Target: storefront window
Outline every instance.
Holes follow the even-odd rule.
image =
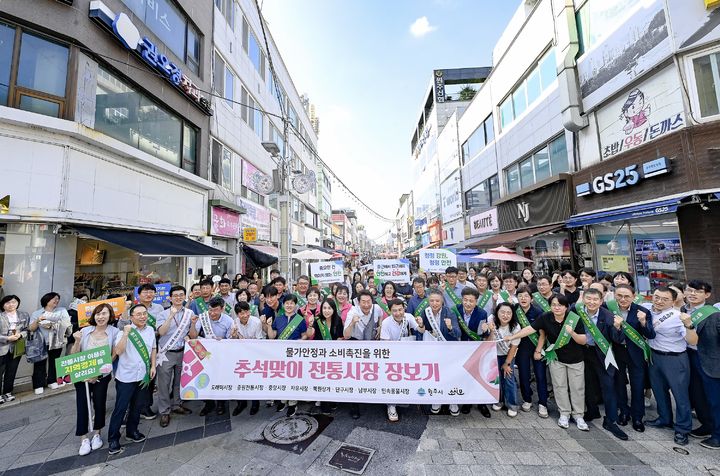
[[[141,284],[150,283],[156,284],[168,282],[178,283],[184,266],[183,258],[171,257],[149,257],[141,256],[132,250],[99,240],[78,238],[75,265],[74,293],[87,292],[91,298],[105,297],[109,294],[121,294],[126,295],[132,293],[135,287]]]
[[[0,105],[7,105],[8,94],[13,51],[15,28],[0,23]]]
[[[570,244],[570,240],[567,232],[559,232],[535,236],[527,240],[519,241],[516,245],[516,252],[528,259],[534,260],[532,266],[536,274],[546,274],[552,276],[553,273],[564,269],[568,269],[572,268],[572,252]],[[525,264],[520,263],[517,269],[522,270]]]
[[[625,271],[631,273],[635,278],[638,290],[645,293],[658,286],[685,280],[685,272],[678,225],[674,215],[667,215],[667,218],[628,222],[615,222],[592,226],[595,236],[597,269],[610,273]]]

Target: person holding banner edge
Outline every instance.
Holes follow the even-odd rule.
[[[566,430],[569,426],[569,418],[572,414],[578,428],[583,431],[587,431],[588,427],[583,417],[585,409],[585,396],[583,347],[587,342],[584,326],[577,326],[581,318],[573,312],[569,312],[570,307],[567,298],[562,295],[554,295],[550,300],[551,311],[543,314],[517,334],[504,337],[508,341],[529,336],[537,332],[541,332],[534,355],[535,360],[546,359],[549,365],[555,398],[560,414],[557,424]],[[543,350],[546,340],[549,345]]]
[[[252,315],[249,303],[245,302],[238,302],[234,307],[236,318],[231,331],[231,339],[264,339],[265,335],[263,333],[261,320],[256,316]],[[247,400],[242,400],[236,402],[236,407],[232,413],[233,417],[239,415],[247,406]],[[252,400],[251,403],[250,415],[255,415],[259,410],[259,400]]]
[[[78,455],[83,456],[102,447],[103,443],[100,433],[105,426],[107,393],[109,383],[112,378],[112,373],[107,373],[98,378],[94,378],[86,382],[76,382],[74,385],[76,392],[77,426],[75,435],[81,437],[81,444]],[[74,333],[75,341],[70,352],[72,354],[100,347],[108,346],[113,349],[115,341],[121,331],[111,325],[115,320],[115,314],[113,308],[108,303],[103,303],[94,308],[89,319],[89,325]],[[87,399],[88,392],[90,397],[94,414],[92,428],[89,424],[89,405]]]
[[[138,302],[147,308],[148,316],[147,324],[154,329],[156,329],[158,316],[164,311],[162,305],[155,303],[154,300],[158,289],[152,283],[147,283],[138,287]],[[151,408],[154,402],[154,396],[156,380],[152,379],[149,386],[146,406],[141,412],[141,418],[148,420],[156,419],[157,415]]]
[[[195,326],[199,336],[203,338],[220,340],[231,338],[232,328],[234,324],[232,318],[224,312],[226,304],[222,297],[216,296],[209,301],[209,309],[198,316]],[[223,400],[218,401],[206,400],[203,409],[200,411],[199,416],[205,416],[216,408],[216,415],[223,415],[226,410],[226,402]]]
[[[538,341],[538,336],[533,334],[521,340],[516,357],[516,364],[518,368],[518,376],[523,402],[520,409],[528,413],[532,408],[531,369],[534,374],[538,396],[538,415],[542,418],[548,418],[547,405],[548,396],[547,381],[547,367],[543,361],[534,359]],[[522,328],[529,327],[544,311],[532,301],[531,289],[527,286],[521,286],[516,293],[519,303],[515,308],[515,313]]]
[[[180,398],[180,380],[183,363],[183,354],[186,337],[193,339],[197,338],[198,333],[196,327],[198,316],[183,306],[187,290],[182,286],[173,286],[169,292],[172,307],[161,312],[157,317],[157,333],[159,337],[158,343],[157,372],[158,413],[160,414],[160,427],[167,427],[170,421],[170,412],[184,416],[193,412],[184,406]]]
[[[108,434],[110,455],[118,454],[125,450],[120,444],[120,431],[123,418],[127,411],[126,440],[139,443],[145,440],[145,436],[139,431],[140,409],[144,407],[147,400],[148,385],[151,379],[155,377],[156,367],[156,342],[154,329],[147,325],[148,315],[146,306],[139,304],[130,307],[129,313],[132,324],[126,326],[116,335],[113,354],[119,357],[115,375],[116,385],[116,396],[115,405],[111,418]]]

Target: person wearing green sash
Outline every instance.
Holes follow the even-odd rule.
[[[689,391],[690,401],[700,423],[699,427],[690,432],[690,436],[696,438],[706,438],[711,436],[714,421],[709,402],[710,396],[704,384],[702,363],[700,357],[698,346],[688,342],[687,354],[690,365],[690,382]],[[704,281],[695,279],[688,282],[683,291],[685,304],[681,309],[681,312],[691,316],[695,315],[693,327],[697,328],[700,322],[719,310],[706,303],[710,296],[712,288],[710,284]]]
[[[138,443],[145,441],[145,436],[138,429],[141,409],[146,405],[149,381],[155,376],[156,362],[156,342],[154,329],[147,325],[148,315],[146,306],[138,304],[130,308],[129,313],[132,324],[126,325],[115,339],[113,353],[118,358],[117,369],[115,373],[116,389],[115,406],[110,421],[108,435],[110,455],[117,454],[124,450],[120,443],[120,431],[123,418],[127,412],[127,420],[125,433],[127,440]]]
[[[635,290],[630,284],[618,284],[615,288],[614,299],[606,302],[606,306],[612,313],[622,319],[621,327],[627,336],[623,343],[613,343],[613,350],[618,366],[618,370],[615,376],[615,385],[619,412],[618,425],[626,426],[630,418],[632,422],[633,429],[638,432],[643,432],[645,428],[643,421],[645,415],[644,396],[644,388],[647,377],[649,356],[645,353],[649,350],[649,346],[645,340],[655,338],[655,333],[652,322],[647,312],[635,302]],[[628,377],[629,377],[631,398],[629,405],[627,389]]]
[[[209,279],[205,279],[200,281],[200,296],[192,301],[190,305],[190,309],[194,314],[199,316],[203,313],[208,311],[209,303],[213,296],[213,282]]]
[[[284,313],[279,315],[274,318],[268,317],[267,333],[268,339],[289,340],[302,340],[313,339],[314,335],[314,318],[311,318],[310,326],[308,326],[304,317],[302,314],[297,313],[297,304],[298,298],[294,295],[287,295],[283,304]],[[292,400],[287,402],[287,417],[292,416],[296,414],[297,401]],[[284,405],[285,401],[280,403]]]
[[[348,313],[352,308],[353,306],[350,300],[350,295],[349,288],[346,286],[341,284],[336,288],[334,297],[337,305],[338,311],[344,325],[344,323],[347,317]]]
[[[303,306],[302,301],[307,299],[307,295],[309,291],[311,283],[310,282],[310,278],[306,275],[301,275],[296,282],[296,287],[295,292],[299,297],[298,304]]]
[[[235,295],[236,304],[232,307],[235,307],[237,303],[244,302],[248,303],[250,309],[250,313],[252,316],[259,317],[258,306],[254,302],[248,289],[241,289],[236,292]]]
[[[157,290],[155,286],[149,282],[138,287],[138,302],[147,308],[148,316],[147,324],[155,330],[157,327],[157,320],[159,316],[164,310],[163,306],[154,302]],[[158,416],[151,408],[154,403],[154,395],[156,382],[153,378],[149,385],[148,397],[146,400],[146,407],[141,410],[141,419],[152,420]]]
[[[562,295],[554,295],[550,301],[551,311],[543,314],[528,326],[515,335],[504,337],[507,341],[530,336],[536,332],[540,333],[536,350],[542,350],[545,342],[549,344],[545,350],[545,357],[548,361],[554,391],[554,395],[560,414],[557,425],[566,430],[569,426],[569,416],[573,416],[579,429],[584,430],[589,429],[583,418],[585,407],[585,394],[583,348],[587,341],[584,326],[578,324],[580,318],[574,313],[569,311],[569,304],[567,298]],[[537,361],[542,358],[540,354],[536,353],[534,357]]]
[[[591,421],[596,418],[600,418],[598,397],[602,396],[605,412],[602,425],[604,429],[608,431],[621,440],[627,440],[629,436],[617,425],[618,415],[617,397],[615,389],[615,373],[617,369],[616,365],[607,365],[614,357],[612,350],[612,343],[622,343],[626,341],[621,328],[621,318],[613,315],[608,309],[601,307],[604,300],[603,287],[600,283],[592,283],[588,289],[584,290],[582,300],[576,304],[576,313],[581,316],[586,332],[587,343],[584,349],[585,373],[585,390],[586,406],[585,421]]]
[[[691,300],[699,304],[701,299],[703,306],[695,308],[691,313],[681,313],[681,319],[686,330],[686,340],[689,345],[696,346],[699,363],[698,369],[703,382],[705,394],[709,403],[713,425],[708,429],[710,433],[702,436],[709,436],[701,441],[700,445],[709,449],[720,449],[720,311],[715,307],[705,304],[709,298],[712,289],[709,283],[705,282],[692,281],[687,284],[699,294],[698,298]],[[686,299],[690,302],[688,294],[686,289]],[[698,431],[694,430],[691,434]]]
[[[208,310],[200,314],[195,325],[200,338],[220,340],[231,338],[232,330],[234,323],[233,318],[225,313],[226,303],[220,296],[215,296],[208,302]],[[215,408],[217,415],[223,415],[226,411],[226,402],[222,400],[218,401],[210,400],[205,400],[204,408],[199,412],[199,416],[205,416]]]
[[[414,316],[415,311],[426,298],[426,284],[425,280],[421,277],[417,277],[413,279],[412,286],[414,291],[412,296],[408,299],[406,311]]]
[[[234,294],[232,294],[232,281],[228,278],[222,278],[218,283],[219,296],[223,299],[228,306],[234,311],[234,306],[236,302]]]
[[[533,393],[531,385],[531,370],[534,374],[538,396],[538,415],[542,418],[548,418],[547,405],[548,396],[547,383],[547,366],[540,360],[533,358],[541,355],[537,348],[537,336],[530,336],[521,340],[516,357],[516,363],[518,367],[518,378],[523,402],[520,408],[526,412],[532,410],[532,399]],[[538,305],[534,304],[530,286],[521,286],[516,293],[519,303],[515,310],[519,323],[523,327],[530,326],[536,319],[542,315],[543,311]]]
[[[240,301],[234,307],[236,317],[231,332],[231,339],[264,339],[265,336],[262,330],[262,324],[257,316],[251,314],[250,306],[248,302],[244,301]],[[236,401],[236,407],[232,413],[233,417],[239,415],[247,406],[247,400]],[[259,400],[251,400],[251,404],[250,415],[255,415],[259,410]]]
[[[306,304],[304,305],[300,302],[299,303],[299,308],[298,312],[304,316],[308,325],[310,325],[311,318],[315,319],[319,317],[321,311],[320,296],[319,288],[313,287],[306,292]],[[299,302],[301,300],[297,295]]]

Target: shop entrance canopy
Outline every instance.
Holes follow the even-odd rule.
[[[505,245],[514,246],[517,241],[528,239],[541,234],[548,233],[560,230],[564,226],[561,224],[555,224],[553,225],[548,225],[501,233],[469,243],[467,245],[476,248],[486,248],[492,246]]]
[[[114,229],[107,229],[84,226],[72,226],[72,228],[81,233],[135,251],[141,255],[146,256],[179,257],[202,256],[216,256],[223,257],[231,255],[183,236]]]

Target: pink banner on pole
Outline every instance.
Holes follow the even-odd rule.
[[[211,226],[210,235],[234,238],[239,237],[240,231],[240,215],[237,213],[226,209],[215,207],[211,207]]]

